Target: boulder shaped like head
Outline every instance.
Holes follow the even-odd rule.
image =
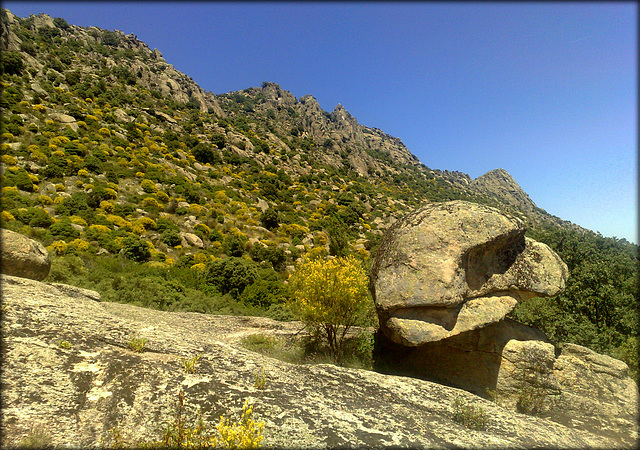
[[[380,321],[381,331],[394,342],[407,346],[415,346],[447,338],[469,330],[480,328],[503,319],[515,306],[519,300],[537,296],[554,296],[564,290],[568,272],[567,266],[549,247],[524,236],[526,229],[522,220],[491,207],[463,201],[428,204],[396,222],[386,233],[378,251],[371,273],[370,286]]]

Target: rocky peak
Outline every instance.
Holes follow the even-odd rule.
[[[472,190],[476,191],[479,195],[494,199],[504,204],[515,208],[525,213],[530,213],[538,211],[538,207],[535,204],[516,182],[510,174],[506,170],[499,168],[490,171],[472,181],[469,186]]]

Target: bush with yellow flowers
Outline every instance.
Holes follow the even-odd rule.
[[[367,317],[371,312],[371,301],[368,295],[368,278],[361,262],[352,256],[327,259],[308,259],[296,268],[289,280],[294,300],[291,305],[293,311],[314,333],[320,339],[327,343],[331,354],[337,363],[343,358],[342,349],[349,329],[356,325],[365,323]]]

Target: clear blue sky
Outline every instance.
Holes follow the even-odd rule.
[[[420,3],[339,3],[103,2],[6,2],[3,6],[22,18],[39,12],[66,19],[71,24],[132,32],[149,45],[161,51],[166,61],[193,78],[203,89],[219,94],[256,86],[271,80],[298,97],[311,93],[328,112],[340,102],[359,122],[402,139],[412,153],[430,168],[462,171],[475,178],[492,169],[504,167],[539,206],[550,213],[590,229],[637,243],[637,3],[616,3]]]

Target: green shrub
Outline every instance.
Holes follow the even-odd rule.
[[[182,240],[180,234],[177,230],[173,229],[165,229],[160,236],[160,240],[169,246],[174,247],[180,244]]]
[[[246,287],[254,283],[258,278],[258,271],[255,263],[238,257],[230,257],[217,260],[207,263],[204,279],[207,284],[214,287],[219,292],[223,294],[231,294],[234,298],[238,298],[242,294]]]
[[[149,260],[151,253],[148,245],[145,241],[138,237],[134,235],[130,235],[123,239],[122,244],[123,244],[122,251],[125,258],[138,262],[143,262]]]
[[[453,400],[453,420],[470,429],[481,431],[485,429],[488,421],[487,416],[483,408],[467,403],[462,397],[458,396]]]
[[[277,280],[276,281],[259,279],[245,288],[239,298],[239,300],[245,303],[266,308],[274,304],[283,303],[287,298],[287,291],[285,286],[281,281]]]
[[[263,212],[261,216],[261,222],[263,226],[269,230],[273,230],[279,226],[279,214],[274,208],[269,208]]]
[[[30,221],[29,220],[29,225],[33,227],[40,227],[45,228],[50,226],[54,223],[54,219],[43,209],[37,208],[33,215]]]
[[[132,338],[128,343],[128,347],[135,352],[139,353],[143,352],[147,339],[143,338]]]
[[[539,414],[542,410],[544,402],[547,396],[547,392],[544,388],[535,386],[524,386],[519,390],[516,406],[517,411],[521,413],[532,415]]]
[[[8,51],[4,51],[1,59],[0,60],[0,74],[17,75],[21,75],[23,71],[24,67],[24,62],[22,57],[19,52]]]
[[[71,222],[68,217],[64,217],[63,219],[51,225],[49,229],[54,238],[59,238],[68,241],[78,238],[80,236],[80,232],[75,228],[73,227]]]
[[[182,359],[183,366],[186,373],[191,374],[195,373],[196,372],[197,364],[200,359],[202,355],[195,355],[195,356],[188,358]]]
[[[229,234],[224,237],[222,244],[222,247],[225,254],[230,257],[240,257],[244,254],[245,250],[245,243],[248,239],[245,237],[241,237],[235,234]]]

